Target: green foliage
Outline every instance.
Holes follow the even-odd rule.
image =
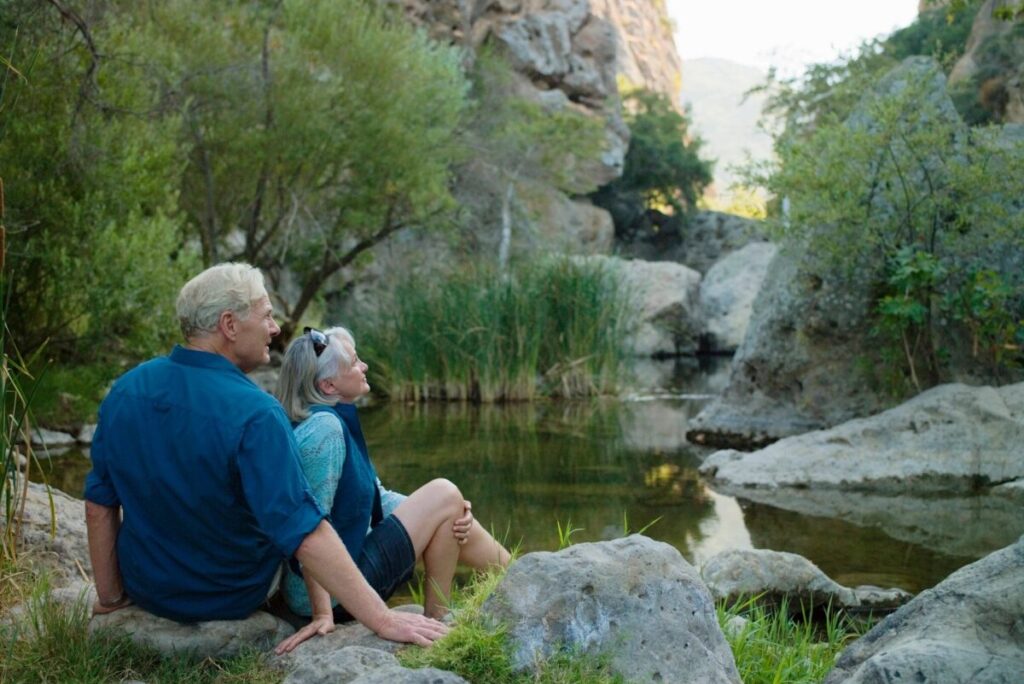
[[[555,259],[521,266],[509,277],[483,269],[456,274],[442,281],[412,280],[398,287],[390,304],[358,318],[367,322],[358,331],[365,358],[370,359],[375,386],[394,399],[421,400],[432,398],[481,401],[532,399],[540,393],[562,396],[578,396],[610,391],[619,377],[623,358],[622,337],[629,324],[627,296],[614,273],[596,264]]]
[[[619,237],[630,237],[642,229],[646,211],[656,209],[679,215],[694,208],[705,187],[712,181],[712,163],[700,158],[701,139],[689,135],[689,120],[677,111],[663,94],[637,90],[624,97],[626,121],[631,133],[630,145],[626,155],[622,176],[601,188],[593,196],[594,203],[611,212]]]
[[[564,549],[572,545],[572,536],[576,533],[583,531],[583,528],[578,528],[573,526],[571,519],[567,519],[565,527],[561,525],[560,521],[556,520],[557,533],[558,537],[558,550]]]
[[[437,44],[375,4],[356,0],[287,0],[277,3],[222,3],[211,0],[172,0],[160,3],[86,2],[80,7],[14,0],[5,3],[0,39],[6,67],[0,74],[0,157],[8,163],[9,237],[16,333],[24,349],[33,349],[49,338],[51,352],[66,358],[94,357],[97,353],[144,357],[176,338],[172,304],[177,287],[203,263],[242,258],[262,267],[276,285],[287,270],[299,294],[281,303],[287,333],[335,274],[373,246],[404,227],[433,227],[454,206],[448,190],[449,166],[458,155],[454,135],[465,107],[467,87],[456,50]]]
[[[486,573],[477,573],[464,589],[453,592],[454,625],[450,633],[427,649],[407,648],[397,655],[405,667],[418,668],[432,667],[454,672],[473,684],[614,684],[623,682],[622,678],[608,672],[606,659],[563,651],[538,664],[536,673],[514,671],[507,634],[503,628],[492,624],[481,615],[481,607],[504,577],[505,570],[496,570]]]
[[[1020,261],[1024,247],[1024,215],[1020,210],[1017,180],[1024,171],[1024,144],[1000,137],[1000,131],[967,129],[932,92],[935,80],[924,75],[914,82],[868,98],[848,123],[822,122],[805,138],[790,136],[780,140],[778,167],[760,179],[775,197],[790,199],[789,215],[774,217],[772,224],[783,238],[805,246],[808,262],[856,287],[866,282],[877,294],[878,333],[884,341],[901,349],[910,383],[917,389],[938,382],[946,350],[940,347],[940,338],[954,344],[959,335],[953,325],[957,319],[986,332],[985,347],[999,346],[1007,352],[1016,331],[995,319],[996,310],[989,306],[963,307],[970,297],[955,295],[971,289],[979,267],[994,267],[1008,289],[999,301],[1006,304],[1013,321],[1022,316]],[[942,311],[942,302],[949,302],[950,310]],[[1010,362],[1009,352],[999,358]]]
[[[176,207],[175,172],[185,159],[174,138],[176,122],[172,117],[155,120],[143,113],[117,114],[116,108],[145,98],[146,84],[135,77],[108,83],[100,72],[94,80],[85,76],[97,58],[86,46],[75,26],[41,3],[8,2],[0,32],[0,46],[10,51],[9,61],[18,71],[6,70],[0,118],[0,158],[5,159],[8,209],[9,326],[19,347],[30,352],[49,340],[49,353],[66,357],[107,352],[141,357],[165,346],[175,327],[170,303],[184,275],[196,265],[181,249],[182,230]]]
[[[841,612],[830,608],[826,610],[824,620],[816,621],[804,613],[800,618],[792,618],[786,600],[776,609],[768,609],[752,598],[729,606],[722,604],[717,605],[718,621],[732,649],[741,680],[746,684],[815,684],[822,681],[834,665],[839,654],[849,643],[862,635],[866,627],[854,622]],[[735,626],[735,617],[747,620],[741,627]]]

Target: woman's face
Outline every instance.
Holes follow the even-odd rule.
[[[370,388],[366,378],[367,365],[359,359],[353,345],[346,341],[339,342],[352,360],[352,366],[346,370],[341,369],[333,376],[322,381],[322,388],[326,394],[336,396],[342,401],[350,403],[369,392]]]

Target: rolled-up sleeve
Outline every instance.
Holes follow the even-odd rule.
[[[92,463],[92,468],[88,474],[86,480],[84,494],[85,499],[97,504],[110,507],[120,506],[120,500],[112,483],[107,469],[106,430],[104,427],[101,413],[99,423],[90,448],[90,456]]]
[[[290,557],[306,537],[327,516],[312,494],[299,466],[297,447],[289,424],[282,410],[267,410],[259,413],[247,424],[238,455],[238,470],[245,498],[261,529],[284,557]]]

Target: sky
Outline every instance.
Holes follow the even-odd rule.
[[[798,76],[806,64],[831,60],[854,50],[862,41],[910,24],[917,15],[918,0],[667,0],[668,13],[677,26],[675,38],[678,51],[684,60],[706,57],[722,58],[766,70],[774,64],[784,76]]]

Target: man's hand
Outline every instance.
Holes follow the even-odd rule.
[[[460,545],[467,543],[474,519],[471,509],[472,505],[468,500],[464,502],[464,513],[462,517],[454,521],[453,528],[453,534]]]
[[[283,641],[275,648],[276,655],[282,655],[290,652],[300,644],[305,641],[314,636],[321,635],[325,635],[335,630],[335,625],[333,614],[329,613],[325,615],[314,615],[310,623],[299,630],[294,634]]]
[[[389,610],[382,625],[375,630],[378,636],[385,639],[402,643],[410,643],[422,646],[429,646],[436,640],[444,636],[449,630],[448,626],[436,620],[418,614]]]

